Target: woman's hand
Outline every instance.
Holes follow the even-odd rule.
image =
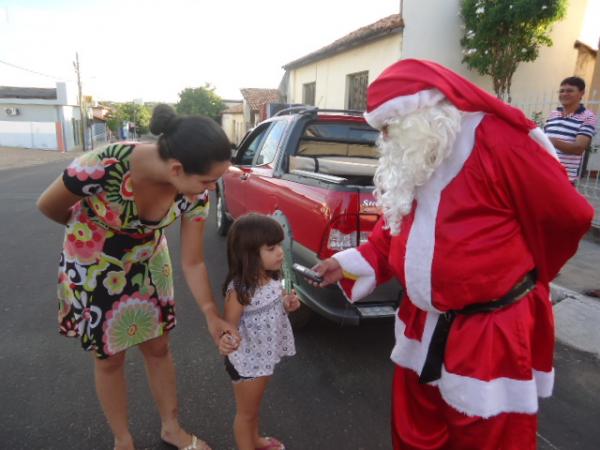
[[[295,290],[292,290],[292,292],[284,295],[283,298],[283,303],[285,311],[289,313],[294,311],[300,308],[301,304]]]
[[[320,283],[311,282],[314,286],[319,287],[323,287],[337,282],[344,278],[343,270],[341,266],[337,260],[333,258],[329,258],[324,260],[313,266],[311,270],[323,277],[323,281]]]
[[[207,316],[207,323],[209,331],[215,343],[222,354],[228,354],[237,349],[241,340],[237,329],[229,323],[216,315]],[[228,335],[230,339],[225,342],[222,337]]]

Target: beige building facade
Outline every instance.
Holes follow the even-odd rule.
[[[290,72],[289,97],[292,103],[304,103],[303,92],[307,84],[315,83],[314,105],[320,108],[340,109],[350,107],[349,100],[350,81],[355,74],[367,73],[367,84],[374,80],[385,68],[400,58],[402,39],[402,35],[398,33],[360,47],[345,51],[323,60],[313,62]]]
[[[388,66],[400,58],[402,45],[402,19],[396,14],[357,30],[325,47],[285,65],[286,74],[280,88],[285,97],[286,102],[292,104],[309,104],[324,109],[353,109],[364,110],[367,86]]]
[[[221,119],[221,125],[230,142],[233,144],[238,145],[243,137],[246,131],[242,102],[240,101],[239,103],[231,105],[228,109],[223,112]]]

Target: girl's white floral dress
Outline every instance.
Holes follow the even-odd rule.
[[[239,326],[241,341],[240,348],[227,356],[238,373],[243,377],[252,377],[267,376],[273,373],[275,365],[285,356],[293,356],[295,352],[295,344],[291,325],[283,304],[283,292],[281,281],[272,280],[257,289],[249,305],[245,305]],[[233,284],[229,283],[228,290],[233,289]]]

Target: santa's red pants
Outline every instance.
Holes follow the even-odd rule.
[[[396,366],[393,383],[392,404],[392,436],[394,450],[434,450],[438,449],[469,450],[536,450],[537,414],[504,413],[487,419],[479,417],[470,417],[454,409],[443,400],[437,387],[419,383],[416,372]]]

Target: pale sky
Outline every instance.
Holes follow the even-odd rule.
[[[175,102],[182,88],[202,86],[207,82],[215,86],[217,94],[227,99],[241,99],[240,87],[277,88],[284,72],[281,66],[314,51],[355,30],[399,11],[400,0],[169,0],[0,0],[0,86],[54,87],[57,80],[75,81],[73,65],[75,53],[79,52],[84,94],[93,96],[95,100],[131,101],[135,99]],[[43,76],[15,68],[6,63],[51,76]]]

